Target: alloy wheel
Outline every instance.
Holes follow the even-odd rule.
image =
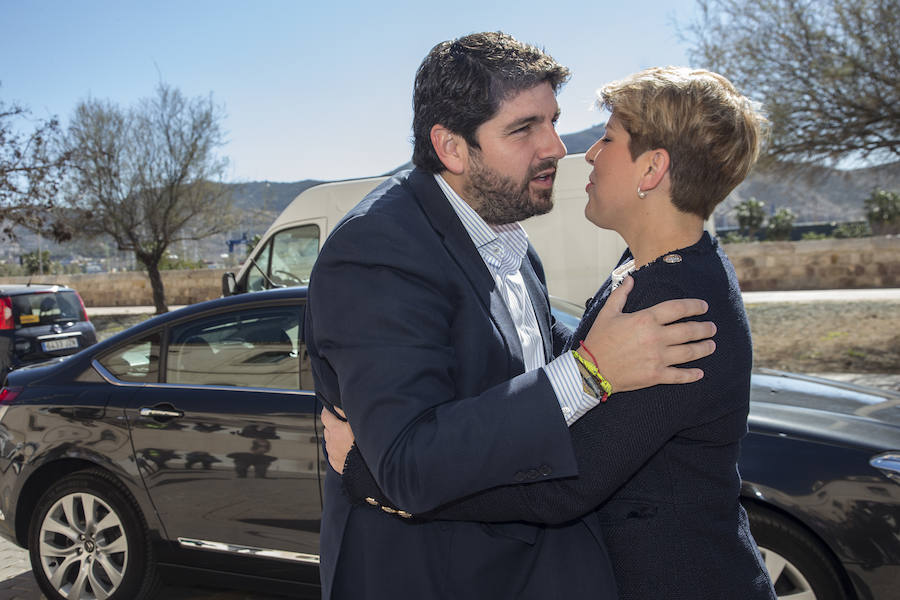
[[[770,549],[760,546],[759,549],[776,591],[779,600],[816,600],[816,595],[811,585],[796,566],[784,557]]]
[[[63,496],[52,505],[40,526],[38,551],[40,558],[40,565],[53,588],[63,597],[69,600],[105,600],[113,594],[122,582],[128,563],[128,545],[125,530],[120,517],[106,502],[91,493],[79,492]]]

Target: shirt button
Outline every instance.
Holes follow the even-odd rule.
[[[571,407],[565,406],[563,408],[562,406],[562,411],[563,415],[567,417],[571,415],[572,411]]]

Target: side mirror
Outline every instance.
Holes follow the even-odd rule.
[[[233,272],[227,272],[222,275],[222,296],[230,296],[235,294],[237,285],[235,275]]]

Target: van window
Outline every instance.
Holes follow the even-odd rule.
[[[278,232],[273,239],[273,246],[270,278],[274,283],[289,286],[304,285],[308,284],[312,268],[318,254],[319,242],[319,226],[310,224]]]

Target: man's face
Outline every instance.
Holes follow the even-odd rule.
[[[566,148],[554,128],[560,112],[551,85],[545,83],[517,93],[503,101],[496,115],[481,125],[475,133],[481,149],[468,147],[468,161],[464,179],[462,196],[487,223],[496,225],[518,221],[547,212],[553,207],[552,192],[558,160],[566,155]]]

